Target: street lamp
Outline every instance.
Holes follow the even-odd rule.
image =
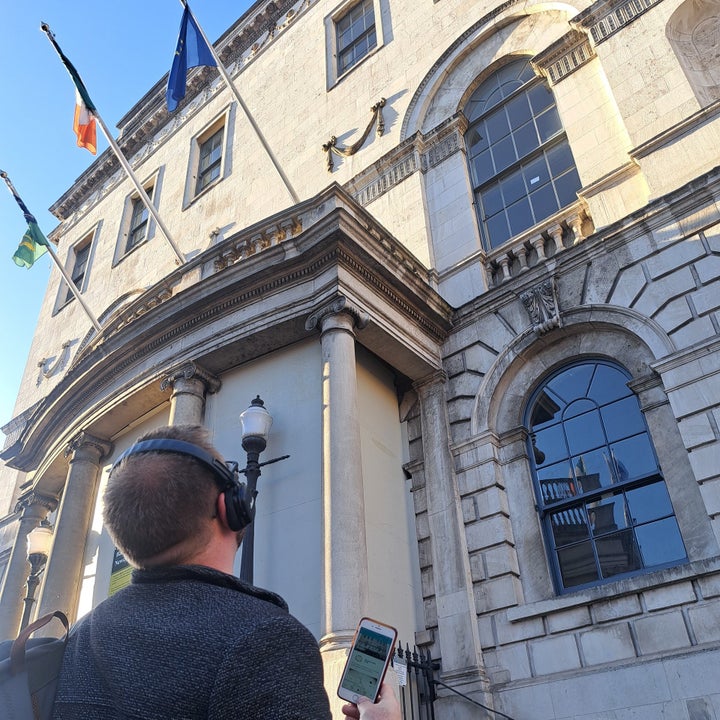
[[[261,463],[259,461],[260,453],[266,448],[267,440],[272,422],[272,417],[265,407],[262,399],[258,394],[247,409],[240,414],[240,420],[242,435],[242,446],[248,455],[245,469],[240,471],[246,475],[246,492],[248,500],[252,506],[254,515],[256,497],[258,493],[257,486],[257,481],[261,473],[260,468],[265,465],[285,459],[290,455],[286,455]],[[254,572],[254,521],[245,530],[242,545],[240,579],[252,585]]]
[[[53,535],[52,526],[44,519],[41,524],[28,533],[27,540],[27,556],[31,566],[31,570],[27,582],[27,595],[24,601],[25,605],[21,622],[21,630],[25,628],[28,624],[35,599],[35,593],[46,564],[52,542]]]

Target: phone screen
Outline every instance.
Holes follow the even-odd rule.
[[[393,638],[361,626],[355,644],[348,661],[346,671],[342,681],[342,687],[353,693],[367,697],[371,699],[375,698],[392,645]]]

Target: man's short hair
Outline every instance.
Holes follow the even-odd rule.
[[[114,542],[131,564],[140,567],[162,564],[182,564],[187,558],[206,544],[210,530],[210,519],[215,516],[216,503],[220,490],[212,472],[200,462],[189,456],[177,453],[153,451],[127,456],[111,472],[103,498],[103,520]],[[166,439],[181,440],[198,446],[217,458],[221,457],[209,441],[207,429],[197,425],[177,425],[158,428],[143,435],[137,440]]]

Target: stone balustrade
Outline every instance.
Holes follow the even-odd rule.
[[[566,248],[579,244],[594,231],[593,223],[583,203],[578,201],[538,224],[499,247],[485,254],[482,260],[487,275],[488,287],[496,287],[534,266],[554,256]]]

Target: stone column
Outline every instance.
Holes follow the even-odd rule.
[[[26,586],[30,570],[30,566],[27,557],[27,536],[34,529],[57,507],[58,499],[53,496],[45,496],[33,491],[19,499],[16,510],[21,510],[17,535],[10,554],[0,595],[0,639],[13,638],[18,634],[23,611],[23,601],[26,594]]]
[[[218,392],[221,383],[218,378],[194,362],[188,362],[169,373],[161,382],[161,390],[165,391],[172,386],[170,418],[169,425],[190,424],[199,425],[203,423],[206,393]]]
[[[64,611],[72,623],[76,618],[78,598],[84,567],[86,543],[94,512],[100,469],[100,461],[111,452],[112,443],[82,431],[68,445],[65,454],[69,459],[69,468],[55,527],[53,544],[46,568],[38,611],[38,615],[58,610]]]
[[[323,656],[328,693],[337,686],[350,642],[358,621],[367,612],[368,572],[360,432],[358,413],[355,347],[355,328],[362,328],[368,320],[355,309],[348,306],[346,298],[340,296],[311,316],[306,323],[306,329],[319,328],[321,332],[322,362],[322,486],[323,518],[323,587],[320,649]]]
[[[442,676],[444,681],[467,693],[484,689],[481,648],[463,519],[453,460],[449,447],[450,439],[445,392],[445,373],[438,372],[415,385],[420,400],[422,439],[428,515],[438,622],[438,637],[442,659]]]

